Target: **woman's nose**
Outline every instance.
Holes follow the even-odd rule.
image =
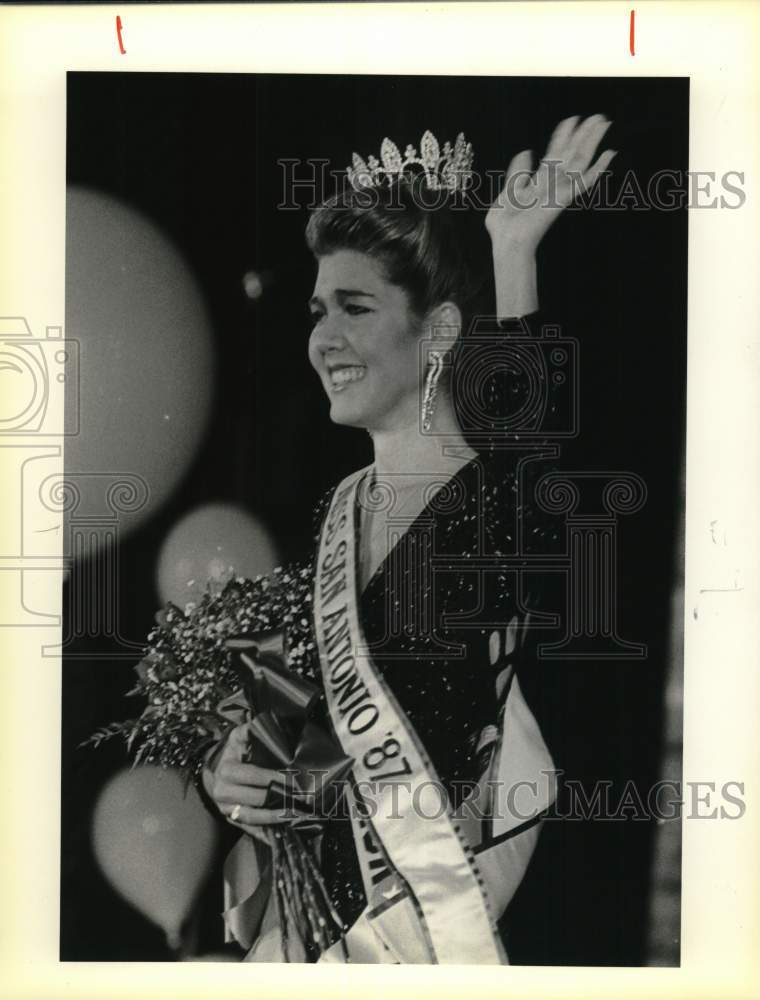
[[[343,335],[342,324],[339,317],[325,315],[314,330],[315,346],[324,353],[330,350],[339,349],[345,345],[345,339]]]

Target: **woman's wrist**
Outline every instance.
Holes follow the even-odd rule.
[[[522,256],[527,258],[535,257],[540,240],[532,233],[527,232],[522,233],[514,227],[505,231],[489,232],[492,246],[494,259],[498,257],[509,257]]]
[[[494,273],[497,315],[502,318],[526,315],[536,311],[538,307],[537,276],[535,251],[537,246],[532,240],[504,235],[497,238],[492,238]]]

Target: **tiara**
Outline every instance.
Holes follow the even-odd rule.
[[[366,161],[357,153],[353,153],[351,166],[347,167],[348,176],[353,188],[382,187],[385,180],[390,187],[405,175],[412,176],[420,171],[414,168],[422,168],[428,189],[446,189],[452,191],[465,189],[472,175],[473,153],[471,143],[466,142],[463,132],[458,134],[453,146],[448,141],[444,143],[442,151],[436,138],[430,131],[426,131],[421,138],[419,156],[415,147],[407,144],[403,159],[398,147],[387,137],[383,139],[380,149],[380,160],[370,154]]]

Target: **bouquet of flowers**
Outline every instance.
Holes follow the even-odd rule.
[[[158,613],[143,659],[136,665],[137,683],[128,694],[145,698],[148,704],[138,717],[106,726],[86,741],[95,745],[115,736],[123,737],[136,763],[154,763],[183,770],[189,780],[198,780],[210,754],[240,722],[249,722],[248,762],[287,772],[289,802],[308,809],[293,825],[277,824],[270,830],[272,892],[277,909],[286,960],[289,941],[298,938],[298,953],[313,961],[345,931],[331,903],[319,871],[316,850],[319,819],[340,794],[339,784],[352,765],[334,740],[321,713],[322,698],[314,670],[315,655],[310,622],[312,567],[302,565],[251,580],[236,577],[218,590],[209,589],[197,604],[187,604],[184,610],[170,604]],[[266,806],[272,808],[287,804],[281,792],[270,786]]]

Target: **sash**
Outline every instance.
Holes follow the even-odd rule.
[[[523,878],[537,843],[541,815],[556,798],[555,766],[515,676],[511,678],[490,765],[467,800],[452,814],[434,769],[411,724],[371,662],[357,613],[356,493],[366,468],[345,479],[335,492],[323,528],[317,556],[314,599],[316,637],[328,708],[334,728],[345,753],[356,760],[348,792],[352,830],[368,905],[344,937],[318,959],[327,963],[509,964],[495,925]],[[240,842],[237,889],[225,891],[227,937],[250,948],[245,961],[284,961],[273,901],[268,891],[266,863],[258,847]],[[513,621],[506,630],[508,643],[517,641]]]
[[[315,606],[316,633],[327,704],[336,734],[346,754],[354,758],[354,789],[368,788],[372,815],[358,816],[354,829],[363,872],[371,873],[371,863],[366,856],[379,846],[390,873],[382,880],[393,879],[395,894],[388,899],[388,910],[398,902],[412,903],[418,929],[415,939],[426,941],[428,963],[461,963],[506,964],[506,958],[471,846],[453,822],[440,781],[412,726],[371,662],[358,617],[356,571],[356,491],[366,469],[346,479],[335,491],[323,528],[316,565]],[[365,884],[369,901],[377,897],[370,874],[369,885]]]

